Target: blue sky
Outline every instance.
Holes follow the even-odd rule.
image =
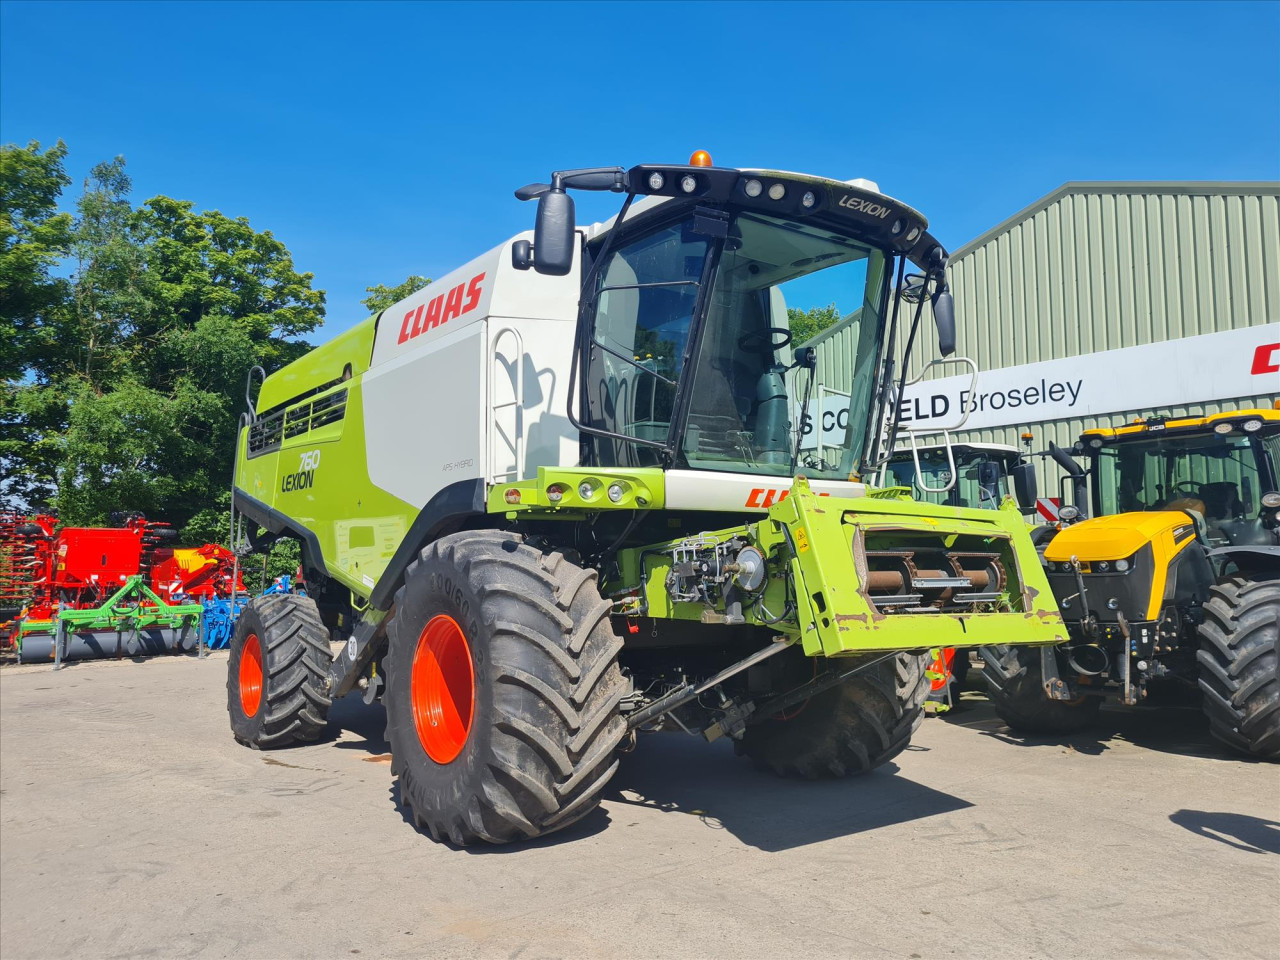
[[[775,167],[837,177],[866,177],[927,214],[938,237],[953,249],[1069,179],[1280,180],[1280,3],[1000,4],[649,3],[637,4],[120,4],[0,3],[0,141],[67,141],[76,186],[92,163],[123,153],[140,202],[158,193],[183,198],[274,231],[329,297],[324,339],[363,317],[364,286],[416,273],[437,277],[532,223],[533,205],[516,202],[511,191],[560,167],[682,161],[696,148],[708,148],[718,165]],[[580,198],[579,221],[611,215],[616,198]]]

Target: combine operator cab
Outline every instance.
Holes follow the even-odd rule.
[[[1046,572],[1071,637],[1053,656],[1047,649],[1024,654],[1035,683],[1007,669],[989,671],[998,684],[996,699],[1009,721],[1027,727],[1072,727],[1092,718],[1103,695],[1131,704],[1146,698],[1149,683],[1167,678],[1199,684],[1214,735],[1234,748],[1262,757],[1280,758],[1280,681],[1276,680],[1280,607],[1280,410],[1242,410],[1201,418],[1140,420],[1126,427],[1086,431],[1071,453],[1088,461],[1084,470],[1061,449],[1052,451],[1074,481],[1077,504],[1062,510],[1063,528],[1043,549]],[[1018,669],[1016,650],[992,653]],[[1085,498],[1091,499],[1092,519],[1085,519]]]

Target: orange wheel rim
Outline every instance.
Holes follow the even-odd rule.
[[[433,761],[444,764],[453,761],[463,749],[472,725],[474,702],[474,674],[471,653],[463,631],[452,617],[438,614],[428,622],[421,632],[412,661],[410,697],[416,731],[423,749]]]
[[[240,703],[245,716],[252,717],[256,715],[261,703],[264,681],[264,674],[260,641],[256,634],[249,634],[242,649],[238,675]]]

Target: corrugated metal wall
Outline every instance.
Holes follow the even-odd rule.
[[[1259,184],[1069,184],[954,252],[949,270],[956,303],[958,354],[969,356],[986,370],[1280,321],[1280,183]],[[1033,450],[1045,449],[1049,441],[1068,447],[1085,427],[1118,425],[1145,416],[1191,416],[1244,406],[1271,407],[1280,392],[1274,395],[1159,409],[1122,411],[1103,418],[1030,423],[958,434],[957,439],[1016,444],[1025,429],[1034,433]],[[912,373],[936,353],[927,306]],[[1055,495],[1060,471],[1050,464],[1040,471],[1042,495]],[[1159,370],[1138,370],[1137,376],[1159,376]],[[958,367],[942,369],[937,376],[954,375]]]

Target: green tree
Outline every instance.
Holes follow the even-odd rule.
[[[0,409],[0,459],[5,477],[0,493],[14,506],[26,506],[47,495],[65,523],[102,524],[114,510],[139,511],[190,530],[183,542],[203,542],[210,527],[225,541],[224,522],[211,522],[209,511],[225,516],[225,500],[246,373],[256,363],[272,371],[310,349],[302,338],[324,321],[324,292],[312,288],[313,274],[297,271],[287,247],[270,233],[216,211],[197,212],[192,202],[157,196],[135,209],[123,157],[93,167],[73,217],[55,212],[60,191],[67,183],[62,144],[43,152],[34,143],[25,149],[5,147],[0,183],[5,203],[0,261],[2,330],[20,349],[4,354],[4,404]]]
[[[97,390],[109,389],[118,378],[134,373],[133,362],[144,346],[137,335],[148,328],[154,309],[146,272],[145,247],[129,197],[132,185],[122,156],[94,166],[84,183],[84,193],[78,202],[70,252],[76,263],[72,293],[72,325],[59,334],[60,349],[46,352],[44,363],[61,365],[61,375],[75,377]]]
[[[72,181],[63,168],[67,148],[61,140],[46,150],[33,140],[26,147],[0,146],[0,345],[0,495],[0,504],[22,507],[45,504],[53,495],[60,448],[57,439],[66,422],[67,397],[50,376],[43,358],[59,350],[59,332],[66,318],[70,283],[53,272],[70,250],[73,217],[57,210],[62,189]]]
[[[0,148],[0,339],[6,346],[0,357],[0,376],[7,381],[22,379],[50,344],[42,335],[50,318],[64,307],[68,292],[67,280],[50,274],[68,252],[71,239],[72,217],[57,210],[61,192],[71,181],[64,168],[66,145],[61,141],[43,152],[38,142],[32,141],[25,147],[6,145]]]
[[[372,315],[380,312],[431,284],[433,280],[417,275],[410,275],[405,281],[393,287],[379,284],[365,288],[369,296],[361,301]]]
[[[114,269],[94,292],[119,304],[116,350],[128,366],[114,365],[109,386],[90,378],[74,396],[57,505],[66,521],[98,522],[115,509],[140,510],[184,528],[227,489],[246,374],[255,363],[273,371],[311,348],[300,337],[318,327],[324,316],[324,292],[311,289],[312,274],[298,272],[286,247],[268,231],[255,231],[246,218],[230,218],[217,211],[195,212],[194,203],[156,196],[131,214],[127,238],[135,245],[141,270]],[[99,230],[104,246],[96,262],[133,265],[133,258],[111,247],[121,235],[111,230]],[[193,540],[199,530],[183,531],[183,542]],[[134,294],[142,295],[141,306],[134,308]]]
[[[787,312],[794,345],[800,346],[841,320],[841,316],[836,305],[832,303],[825,307],[815,307],[806,311],[795,308],[788,308]]]

